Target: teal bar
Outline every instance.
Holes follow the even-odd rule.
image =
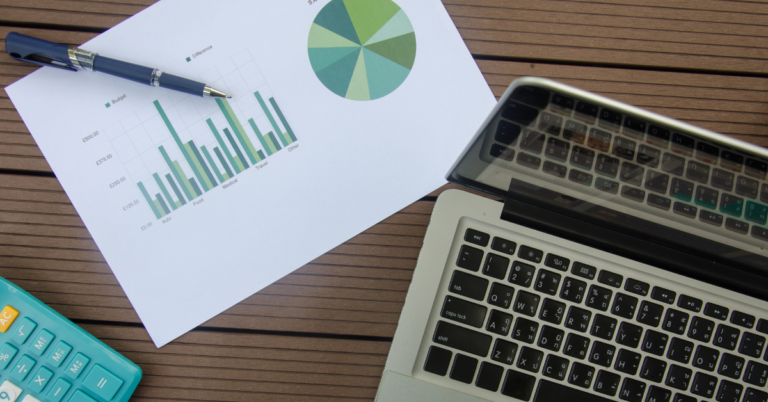
[[[248,121],[255,133],[257,138],[261,144],[263,148],[263,149],[267,151],[268,155],[272,155],[272,150],[271,152],[270,148],[264,139],[258,127],[255,123],[253,119],[252,118],[248,120]]]
[[[193,151],[195,156],[202,166],[206,174],[210,180],[215,188],[218,184],[215,178],[211,172],[208,167],[194,143],[193,140],[190,140],[189,143]]]
[[[157,193],[156,196],[156,198],[162,207],[166,215],[170,214],[171,211],[170,210],[162,197],[163,196],[159,193]]]
[[[149,194],[142,183],[141,182],[137,183],[137,184],[140,189],[141,192],[150,206],[150,207],[158,220],[162,217],[161,216]]]
[[[237,145],[232,135],[228,129],[224,128],[223,130],[226,136],[231,143],[240,161],[244,166],[246,170],[249,166],[246,160],[241,151]]]
[[[293,142],[298,141],[294,134],[291,128],[274,98],[272,96],[269,100],[274,109],[283,125],[285,127],[288,134],[290,138]]]
[[[158,149],[160,150],[161,154],[166,162],[177,181],[181,184],[182,189],[189,200],[195,198],[190,194],[188,189],[184,186],[182,178],[180,174],[176,169],[173,163],[166,152],[163,146],[160,146]]]
[[[225,179],[224,178],[221,174],[214,162],[214,161],[207,150],[205,146],[201,146],[201,149],[203,154],[218,178],[220,183],[223,183]]]
[[[225,154],[230,165],[232,165],[236,172],[240,173],[239,169],[237,165],[234,161],[234,159],[215,126],[210,118],[206,120],[206,121],[210,129],[214,135],[220,147],[224,150],[224,154]],[[223,165],[226,166],[226,164],[222,162]],[[230,173],[230,177],[232,176]]]
[[[172,188],[172,189],[177,196],[181,205],[185,205],[187,203],[186,202],[179,189],[170,174],[166,174],[166,179],[169,183]]]
[[[180,149],[186,160],[190,166],[195,176],[202,182],[203,180],[202,173],[198,171],[191,156],[183,145],[178,135],[175,130],[161,106],[156,99],[153,103],[161,116],[166,126],[170,132],[177,145]]]
[[[271,124],[273,128],[275,133],[282,133],[282,131],[277,124],[271,112],[268,108],[266,104],[261,96],[257,90],[254,94]],[[283,147],[288,145],[283,138],[280,138],[283,143]],[[274,142],[275,146],[279,149],[278,143]]]
[[[175,202],[173,200],[170,194],[161,180],[160,176],[156,173],[153,173],[153,176],[156,182],[160,188],[163,194],[168,200],[168,202],[171,206],[174,211],[176,208]]]
[[[251,152],[245,139],[246,134],[239,129],[238,130],[239,121],[235,121],[237,117],[233,114],[230,114],[230,111],[228,109],[229,104],[220,98],[216,98],[216,101],[229,124],[232,128],[236,136],[242,145],[246,154],[248,155],[251,162],[255,164],[257,162]],[[241,158],[244,164],[245,160]]]
[[[203,193],[200,189],[200,188],[194,178],[190,178],[192,179],[189,179],[190,184],[193,188],[193,189],[197,194],[202,195]]]
[[[261,150],[259,150],[258,153],[259,156],[262,160],[266,158]]]
[[[276,147],[276,151],[278,151],[282,149],[277,141],[276,142],[275,135],[274,136],[273,132],[269,132],[267,135],[275,146]],[[285,140],[281,138],[281,142],[282,140],[284,142]]]
[[[214,147],[214,153],[216,154],[225,170],[226,173],[229,177],[230,178],[234,176],[232,172],[226,162],[221,152],[218,147]],[[233,166],[236,170],[236,166],[234,163]]]

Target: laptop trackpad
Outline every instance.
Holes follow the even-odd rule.
[[[432,402],[487,402],[487,400],[475,397],[423,381],[409,377],[390,371],[384,371],[377,395],[376,402],[398,402],[409,401]]]

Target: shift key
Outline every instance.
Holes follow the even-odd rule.
[[[491,336],[477,332],[449,323],[442,321],[438,321],[433,338],[434,342],[469,353],[483,357],[487,357],[490,346],[492,340]]]
[[[452,296],[446,296],[441,312],[441,316],[445,318],[478,328],[480,328],[483,324],[487,310],[486,307],[469,302],[463,300]]]

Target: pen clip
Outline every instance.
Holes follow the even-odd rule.
[[[6,37],[5,43],[7,52],[13,59],[40,65],[54,67],[70,71],[77,71],[70,59],[67,45],[59,44],[32,37],[14,32],[10,32]]]

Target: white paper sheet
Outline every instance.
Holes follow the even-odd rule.
[[[234,170],[236,152],[222,130],[238,136],[215,101],[142,85],[103,74],[44,68],[5,88],[125,291],[156,345],[162,346],[444,184],[444,175],[496,102],[440,0],[396,0],[414,28],[417,45],[416,58],[406,80],[392,93],[372,101],[348,100],[330,91],[315,74],[308,55],[308,39],[314,19],[329,0],[232,1],[164,0],[82,46],[86,50],[202,81],[236,96],[228,102],[254,149],[266,158],[237,174]],[[210,175],[197,171],[218,185],[205,192],[201,187],[206,178],[197,175],[162,119],[155,101],[161,106],[182,143],[193,140],[200,154],[205,147],[223,178],[226,171],[214,148],[218,148],[234,177],[221,181],[208,162]],[[249,122],[251,118],[264,136],[274,128],[253,94],[259,91],[281,131],[287,131],[268,98],[276,100],[297,141],[268,156]],[[190,181],[181,184],[161,153],[160,146],[204,195],[196,197]],[[157,212],[153,210],[137,184],[142,183]],[[206,119],[218,130],[222,143],[215,138]],[[152,173],[156,173],[166,189],[160,188]],[[243,154],[246,145],[234,138]],[[288,135],[274,142],[291,141]]]

